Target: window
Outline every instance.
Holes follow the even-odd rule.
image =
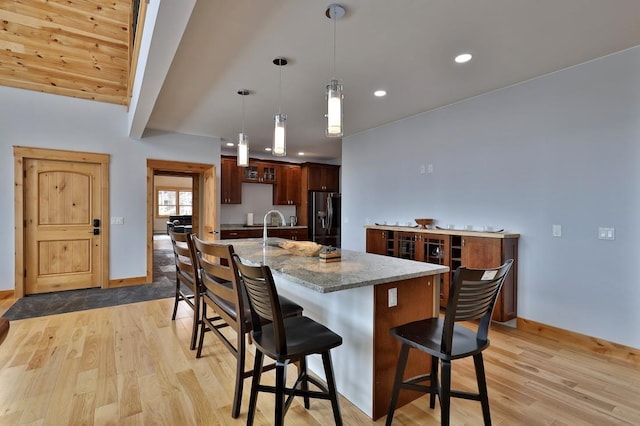
[[[158,188],[156,193],[157,207],[156,216],[160,218],[172,215],[192,215],[192,192],[190,189],[168,188]]]

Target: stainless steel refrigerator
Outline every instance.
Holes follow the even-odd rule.
[[[310,236],[313,241],[326,246],[340,247],[341,241],[341,194],[333,192],[327,192],[311,191],[309,195],[310,204],[309,205],[309,217],[308,219]]]

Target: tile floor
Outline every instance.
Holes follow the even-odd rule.
[[[15,303],[4,315],[8,320],[14,320],[103,307],[119,305],[157,299],[174,297],[175,291],[175,267],[171,243],[168,235],[154,236],[154,282],[149,285],[140,285],[108,289],[96,288],[58,292],[26,296]]]

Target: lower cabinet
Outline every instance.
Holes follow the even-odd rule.
[[[299,241],[304,241],[308,240],[308,232],[307,228],[291,228],[281,227],[283,228],[268,229],[269,236],[282,238]]]
[[[262,236],[262,228],[250,228],[248,229],[226,230],[221,230],[220,235],[220,239],[231,239],[252,238],[258,238]]]
[[[402,231],[369,227],[366,231],[366,249],[368,253],[372,253],[449,266],[452,271],[448,274],[442,274],[440,285],[440,307],[445,309],[449,296],[449,291],[455,270],[460,266],[472,268],[487,268],[500,266],[508,259],[514,259],[515,263],[505,281],[495,306],[493,320],[501,322],[508,321],[517,317],[517,255],[518,237],[479,237],[452,233],[448,234],[439,234],[432,231]]]
[[[279,227],[277,228],[268,228],[268,236],[273,237],[282,238],[300,241],[308,240],[307,232],[307,228],[296,227],[296,228]],[[259,227],[254,227],[256,228],[222,230],[220,234],[220,239],[231,239],[254,238],[261,238],[263,235],[263,228]]]

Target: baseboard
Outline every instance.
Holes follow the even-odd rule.
[[[125,278],[121,279],[109,280],[109,288],[113,288],[129,286],[145,284],[149,283],[149,280],[145,277],[132,277],[130,278]]]
[[[14,290],[0,290],[0,300],[12,298],[14,298]]]
[[[627,362],[640,366],[640,349],[635,348],[615,343],[602,339],[566,330],[519,317],[517,320],[517,329],[552,339],[584,350]]]

